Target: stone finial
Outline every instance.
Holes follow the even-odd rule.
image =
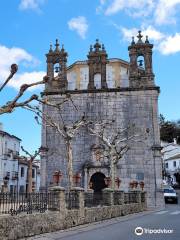
[[[147,35],[146,38],[145,43],[148,44],[149,44],[149,40]]]
[[[56,41],[55,48],[56,46],[55,51],[60,51],[59,46],[60,45],[58,39],[56,39]]]
[[[93,50],[93,48],[91,44],[90,46],[90,52],[94,51]]]
[[[105,47],[103,43],[102,46],[102,51],[105,51]]]
[[[95,51],[99,51],[100,47],[101,49],[101,44],[100,44],[98,39],[96,39],[96,44],[94,45]]]
[[[131,45],[134,45],[135,44],[134,37],[135,36],[132,36],[132,40]]]
[[[142,35],[140,30],[139,29],[137,37],[138,39],[138,43],[142,43],[142,39],[143,35]]]
[[[64,44],[62,44],[62,46],[61,51],[64,52],[65,51],[64,46]]]
[[[51,43],[50,46],[49,52],[53,52],[52,45]]]

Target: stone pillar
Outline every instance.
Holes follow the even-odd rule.
[[[48,189],[50,190],[48,191],[56,193],[58,198],[57,210],[60,211],[61,216],[64,217],[65,217],[66,213],[66,208],[65,193],[65,189],[63,187],[57,186],[55,186]]]
[[[104,205],[108,205],[109,206],[114,204],[114,199],[113,195],[114,193],[112,189],[110,188],[106,188],[102,190],[102,193]]]
[[[114,193],[114,200],[113,204],[116,205],[120,205],[124,204],[124,192],[120,190],[115,190]]]
[[[141,204],[141,194],[142,192],[137,190],[133,192],[136,194],[136,202],[140,204]]]
[[[141,203],[143,210],[146,210],[147,208],[147,193],[145,192],[141,192]],[[143,197],[142,195],[143,193]],[[163,199],[164,201],[164,198]]]
[[[88,189],[88,175],[87,171],[88,171],[86,167],[84,170],[84,188],[86,192]]]
[[[81,222],[81,219],[84,219],[85,215],[85,214],[84,210],[85,212],[84,204],[85,206],[84,201],[85,201],[84,194],[84,189],[79,187],[73,187],[73,189],[72,187],[70,191],[71,193],[75,192],[74,193],[77,197],[77,204],[79,208],[79,217]]]

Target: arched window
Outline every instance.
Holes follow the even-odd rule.
[[[58,76],[58,75],[60,71],[60,67],[59,63],[55,63],[57,64],[54,64],[54,77]]]
[[[140,69],[145,70],[145,65],[144,56],[140,55],[139,57],[138,55],[137,61],[137,65]]]
[[[101,74],[100,73],[96,73],[94,76],[94,85],[96,89],[100,89],[101,87]]]

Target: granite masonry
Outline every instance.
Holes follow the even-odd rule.
[[[16,215],[12,216],[7,214],[5,215],[0,215],[0,240],[13,240],[20,239],[44,233],[67,229],[76,226],[104,220],[109,219],[115,217],[124,216],[129,214],[141,212],[146,210],[146,193],[138,191],[135,192],[136,197],[134,202],[129,203],[125,203],[124,199],[124,194],[122,191],[119,204],[114,205],[112,196],[114,195],[112,191],[105,190],[106,198],[108,201],[105,206],[85,207],[85,194],[83,189],[79,188],[74,188],[72,191],[76,193],[77,199],[77,207],[74,209],[68,209],[66,204],[65,195],[65,190],[61,187],[56,187],[50,190],[56,192],[59,196],[59,203],[55,210],[49,210],[44,213],[35,213],[29,214],[23,213]]]
[[[131,44],[128,49],[129,51],[130,63],[119,59],[109,59],[103,43],[102,46],[97,40],[94,46],[90,46],[90,50],[88,56],[88,60],[75,62],[74,64],[68,67],[66,66],[67,58],[67,54],[63,46],[60,48],[57,40],[54,51],[51,45],[47,58],[47,75],[48,79],[43,94],[44,99],[56,105],[67,99],[69,93],[72,100],[68,100],[62,105],[60,111],[55,107],[47,105],[43,105],[43,112],[61,127],[66,126],[72,126],[84,116],[93,122],[102,121],[107,121],[111,122],[111,126],[107,126],[105,130],[107,135],[115,135],[121,129],[126,129],[130,126],[134,126],[129,135],[133,133],[135,137],[128,141],[129,149],[116,164],[116,179],[120,180],[116,188],[125,191],[129,191],[132,187],[130,183],[134,181],[139,184],[135,188],[140,189],[140,182],[144,184],[144,189],[147,193],[147,204],[148,208],[163,208],[164,204],[162,188],[162,174],[161,153],[158,118],[158,98],[160,90],[155,84],[152,66],[152,51],[153,45],[149,43],[148,36],[144,42],[140,30],[135,43],[134,37]],[[73,175],[76,180],[79,175],[77,183],[87,191],[90,188],[96,190],[107,186],[107,180],[110,175],[110,163],[103,154],[104,148],[103,144],[98,137],[90,134],[86,127],[81,127],[72,140],[73,166]],[[53,184],[53,177],[56,172],[60,172],[62,177],[60,185],[66,187],[68,183],[67,172],[67,147],[64,139],[60,133],[54,128],[48,124],[44,123],[42,129],[42,146],[49,148],[47,153],[42,156],[42,165],[41,188],[46,189]]]

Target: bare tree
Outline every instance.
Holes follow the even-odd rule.
[[[19,101],[24,94],[27,89],[31,88],[31,87],[43,84],[47,82],[48,77],[46,76],[45,76],[42,81],[38,81],[30,84],[23,84],[20,88],[16,96],[10,101],[9,101],[5,104],[1,106],[0,107],[0,115],[7,113],[11,113],[14,109],[18,107],[22,107],[28,104],[34,100],[39,100],[39,96],[34,94],[29,98],[24,101]],[[16,64],[12,64],[11,67],[10,73],[6,80],[4,82],[0,87],[0,93],[6,87],[10,80],[11,80],[18,70],[18,66]]]
[[[28,176],[27,174],[28,185],[27,192],[30,193],[32,192],[32,175],[33,163],[37,156],[40,156],[42,152],[46,151],[49,149],[42,147],[41,147],[36,151],[32,154],[28,151],[26,150],[21,146],[22,151],[28,156],[26,159],[28,163]]]
[[[90,133],[91,134],[99,138],[105,148],[104,152],[104,156],[108,158],[110,165],[111,189],[112,187],[113,191],[115,189],[116,169],[117,164],[119,161],[125,154],[130,148],[129,146],[130,140],[131,140],[135,137],[137,137],[137,135],[133,134],[133,131],[134,125],[128,127],[123,129],[118,129],[115,134],[114,132],[109,129],[107,132],[107,128],[111,127],[112,130],[112,125],[114,121],[114,120],[110,122],[106,121],[94,122],[89,122],[87,125],[88,129]]]
[[[49,126],[56,130],[64,140],[66,146],[67,158],[67,165],[68,185],[68,189],[71,189],[73,186],[73,159],[72,142],[77,133],[80,128],[86,125],[86,121],[84,116],[83,116],[77,121],[76,121],[70,125],[65,124],[61,112],[61,105],[50,103],[48,101],[47,105],[57,108],[61,117],[62,122],[56,122],[48,115],[44,113],[41,109],[36,107],[32,109],[32,106],[25,106],[28,108],[36,114],[35,118],[38,124],[42,125]],[[74,106],[75,106],[72,100],[71,98],[71,100]],[[41,119],[41,121],[38,120]]]

